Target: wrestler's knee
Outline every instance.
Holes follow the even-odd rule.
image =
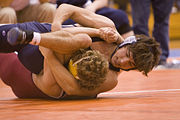
[[[74,36],[73,35],[73,40],[76,40],[81,47],[83,48],[87,48],[92,44],[92,40],[89,35],[85,34],[78,34]]]

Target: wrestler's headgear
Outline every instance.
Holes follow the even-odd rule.
[[[69,67],[69,70],[73,76],[77,79],[79,78],[77,75],[77,64],[73,64],[72,58],[69,62],[68,69]]]
[[[129,36],[131,37],[127,37],[122,43],[118,45],[114,52],[112,53],[111,57],[112,59],[112,57],[118,49],[119,49],[127,45],[133,44],[137,42],[137,41],[135,36]],[[137,69],[135,68],[128,69],[116,68],[114,67],[110,64],[111,69],[115,69],[113,70],[118,71],[121,69],[125,71],[127,71]]]
[[[68,66],[69,70],[76,79],[80,79],[78,75],[77,66],[77,64],[83,60],[90,58],[90,56],[82,58],[77,61],[73,63],[73,61],[74,60],[70,59],[69,64]]]
[[[133,44],[133,43],[137,42],[136,37],[134,36],[129,36],[131,37],[127,37],[122,43],[118,45],[117,49],[121,48],[127,45]]]

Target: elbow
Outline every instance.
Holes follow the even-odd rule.
[[[112,29],[116,30],[115,25],[111,20],[109,23],[109,27],[114,28]]]
[[[83,34],[82,37],[81,42],[82,48],[87,48],[91,46],[92,42],[92,40],[90,36],[86,34]]]
[[[91,46],[92,42],[92,40],[90,36],[86,34],[79,34],[73,37],[77,37],[74,39],[78,40],[78,44],[80,45],[80,48],[87,48]]]

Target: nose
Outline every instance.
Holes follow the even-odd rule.
[[[129,58],[123,58],[119,59],[119,65],[120,63],[123,67],[124,66],[129,62]]]

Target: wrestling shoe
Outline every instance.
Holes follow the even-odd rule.
[[[15,45],[25,45],[32,41],[33,36],[33,32],[32,31],[22,30],[17,27],[13,27],[15,28],[10,29],[7,34],[7,40],[9,44],[14,46]]]

